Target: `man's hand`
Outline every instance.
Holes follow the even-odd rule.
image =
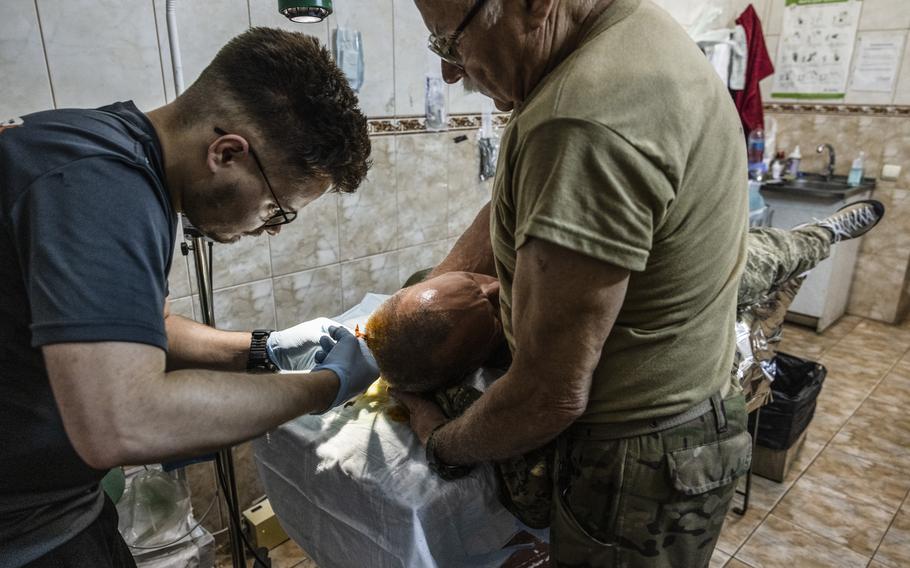
[[[422,445],[426,446],[429,437],[435,428],[448,421],[437,404],[418,395],[404,392],[392,388],[389,393],[408,408],[409,414],[409,424]]]
[[[356,337],[347,329],[338,325],[333,325],[328,328],[329,335],[325,335],[320,338],[320,348],[314,354],[314,361],[319,364],[312,371],[328,370],[333,372],[337,375],[340,382],[338,393],[335,399],[329,408],[335,407],[367,389],[379,377],[379,368],[372,354],[364,342]]]
[[[315,355],[319,350],[321,337],[328,336],[330,327],[340,327],[339,323],[326,318],[317,318],[284,330],[272,332],[267,341],[267,351],[272,362],[282,370],[289,371],[309,370],[316,364]]]

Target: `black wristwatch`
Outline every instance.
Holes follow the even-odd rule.
[[[258,373],[277,372],[279,369],[271,360],[268,355],[266,344],[269,336],[273,330],[261,330],[253,330],[250,346],[247,367],[248,372]]]
[[[426,448],[426,457],[429,468],[443,479],[449,481],[464,477],[472,471],[473,466],[461,465],[451,465],[443,463],[436,455],[436,433],[447,423],[443,423],[435,428],[431,433],[427,441]]]

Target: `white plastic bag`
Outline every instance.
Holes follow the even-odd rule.
[[[118,527],[127,545],[141,547],[153,547],[172,542],[190,531],[191,503],[188,489],[185,482],[174,478],[159,469],[149,469],[133,476],[123,496],[117,505],[119,520]]]

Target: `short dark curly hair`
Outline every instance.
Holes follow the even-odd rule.
[[[271,28],[255,27],[229,41],[197,79],[177,101],[178,116],[183,124],[196,124],[200,116],[208,120],[221,120],[221,128],[252,127],[290,175],[329,178],[337,192],[353,192],[360,186],[370,166],[369,157],[371,147],[366,118],[358,106],[358,99],[327,50],[314,38],[300,33]]]

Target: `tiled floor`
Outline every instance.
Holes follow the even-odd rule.
[[[753,476],[752,499],[748,513],[742,517],[730,511],[711,564],[712,568],[837,568],[841,567],[910,568],[910,411],[910,322],[899,328],[847,315],[821,335],[805,328],[787,325],[783,336],[782,351],[821,362],[829,369],[805,443],[783,484]],[[275,568],[312,568],[316,565],[290,540],[270,553]],[[229,559],[218,565],[228,567]]]
[[[711,567],[743,568],[864,567],[910,568],[910,412],[910,325],[896,327],[848,316],[819,336],[807,328],[787,325],[782,340],[782,351],[823,363],[829,371],[819,399],[815,417],[809,427],[806,442],[783,484],[753,476],[752,506],[744,517],[729,512]]]

